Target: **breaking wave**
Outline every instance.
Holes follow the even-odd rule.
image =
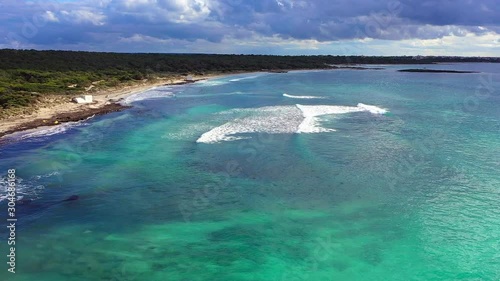
[[[295,106],[273,106],[251,109],[236,109],[220,113],[221,114],[227,114],[244,113],[242,117],[238,117],[231,120],[202,134],[197,141],[199,143],[215,143],[225,141],[231,141],[245,139],[249,138],[248,134],[253,133],[285,134],[302,133],[310,133],[331,132],[336,130],[320,127],[320,117],[327,115],[337,115],[356,112],[369,112],[373,114],[383,114],[388,111],[385,109],[360,103],[357,107],[347,106],[321,105],[302,105],[298,104]]]
[[[286,97],[294,99],[324,99],[324,97],[314,96],[300,96],[290,95],[285,93],[285,94],[282,95],[285,97]]]
[[[248,137],[241,134],[256,133],[272,133],[276,134],[283,133],[294,133],[303,119],[299,109],[293,106],[271,106],[253,109],[240,109],[232,110],[222,114],[232,114],[236,113],[243,114],[247,114],[247,116],[234,119],[203,134],[197,141],[199,143],[215,143],[223,141],[231,141],[248,138]]]
[[[193,85],[198,86],[206,87],[206,86],[210,87],[211,86],[218,86],[228,84],[229,82],[224,80],[218,79],[207,79],[209,80],[205,80],[199,81],[193,84]]]
[[[252,79],[257,78],[263,75],[261,73],[261,75],[245,76],[246,77],[235,78],[228,81],[233,82],[237,82],[239,81]]]
[[[46,137],[58,134],[61,134],[66,132],[73,128],[81,126],[85,124],[84,122],[94,117],[95,116],[91,116],[84,120],[79,121],[75,122],[68,122],[57,125],[51,126],[45,126],[32,129],[24,131],[16,132],[12,134],[5,136],[5,139],[11,141],[17,141],[29,139],[34,138],[39,138]]]
[[[16,175],[16,200],[20,200],[24,199],[35,200],[40,198],[45,186],[39,183],[39,180],[59,175],[59,172],[53,172],[48,174],[35,176],[30,178],[26,180]],[[0,202],[6,200],[8,196],[8,180],[7,176],[0,176]]]
[[[127,105],[132,103],[135,102],[145,100],[163,98],[171,98],[176,97],[174,93],[170,91],[168,91],[172,89],[169,87],[156,87],[158,88],[153,88],[149,90],[131,95],[125,98],[121,102],[121,104]]]
[[[386,109],[371,105],[367,105],[362,103],[358,103],[357,107],[369,112],[373,114],[385,114],[389,111]]]

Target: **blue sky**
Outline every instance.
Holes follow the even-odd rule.
[[[476,56],[500,56],[500,4],[495,0],[395,0],[187,0],[131,0],[35,1],[3,0],[0,4],[0,48],[85,50],[89,51],[207,53],[280,54],[385,55],[453,55]]]

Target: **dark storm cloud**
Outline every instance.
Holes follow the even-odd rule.
[[[448,35],[464,36],[468,33],[481,34],[488,32],[498,32],[500,23],[500,5],[496,5],[495,0],[484,0],[476,1],[462,0],[452,1],[446,0],[418,1],[402,0],[398,1],[386,0],[247,0],[97,0],[75,1],[17,1],[7,0],[2,3],[0,17],[0,44],[7,45],[19,41],[48,46],[55,43],[66,44],[82,44],[97,45],[105,41],[107,43],[139,35],[165,40],[171,39],[192,41],[201,40],[212,42],[220,42],[226,38],[240,39],[260,37],[276,37],[286,39],[312,39],[320,41],[331,41],[368,38],[392,40],[441,38]]]
[[[462,25],[466,26],[483,25],[500,25],[500,6],[498,0],[486,0],[476,1],[466,0],[416,1],[402,0],[403,8],[401,16],[408,19],[422,24],[443,25]]]

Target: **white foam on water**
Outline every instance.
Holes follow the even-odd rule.
[[[373,114],[385,114],[389,111],[386,109],[371,105],[367,105],[362,103],[358,103],[357,107],[369,112]]]
[[[163,134],[161,138],[163,139],[178,140],[189,140],[199,136],[204,132],[214,127],[209,124],[205,122],[198,123],[198,122],[187,126],[183,126],[183,127],[176,130],[170,130],[164,134]]]
[[[83,125],[85,121],[87,121],[95,116],[91,116],[84,120],[79,121],[75,122],[70,122],[62,123],[58,125],[50,126],[44,126],[14,133],[5,137],[7,139],[14,140],[18,141],[33,138],[37,138],[51,136],[57,134],[61,134],[73,128]]]
[[[169,87],[157,87],[149,90],[131,95],[123,99],[120,103],[124,105],[127,105],[131,103],[139,101],[152,99],[167,98],[172,98],[176,96],[173,92],[169,91],[168,90],[172,89]]]
[[[196,82],[194,85],[206,87],[204,86],[217,86],[222,85],[230,83],[227,81],[216,79],[207,79],[209,80],[204,80]]]
[[[364,111],[360,108],[356,107],[342,106],[320,105],[304,105],[296,104],[297,108],[301,110],[304,120],[299,126],[297,133],[312,133],[329,132],[336,131],[333,129],[329,129],[319,126],[320,116],[329,115],[344,114],[353,112],[357,112]]]
[[[294,99],[324,99],[324,97],[314,96],[300,96],[290,95],[285,93],[285,94],[282,95],[285,97],[286,97]]]
[[[26,197],[33,200],[40,198],[40,194],[45,187],[46,186],[37,183],[36,180],[53,176],[58,174],[57,171],[49,174],[45,175],[36,176],[31,179],[27,181],[20,177],[16,176],[16,200],[20,200]],[[8,198],[8,193],[9,184],[7,175],[0,177],[0,203]]]
[[[316,117],[306,117],[302,123],[300,124],[298,129],[296,133],[314,133],[329,132],[333,132],[337,130],[333,129],[324,128],[319,125],[320,119]]]
[[[36,129],[32,132],[30,132],[23,134],[19,136],[19,139],[25,139],[29,138],[40,137],[49,136],[66,132],[66,131],[72,127],[76,124],[66,123],[62,123],[64,124],[48,127],[41,127]]]
[[[336,129],[324,128],[320,126],[321,116],[330,115],[338,115],[357,112],[369,112],[373,114],[384,114],[388,110],[371,105],[359,104],[355,107],[351,106],[319,105],[302,105],[298,104],[295,106],[271,106],[259,108],[247,109],[235,109],[219,113],[217,115],[240,116],[234,118],[220,126],[216,127],[201,135],[196,142],[201,143],[215,143],[225,141],[231,141],[250,138],[243,134],[256,133],[281,134],[306,133],[311,133],[332,132]]]
[[[373,114],[384,114],[388,112],[387,110],[376,106],[359,103],[356,107],[342,106],[320,105],[302,105],[298,104],[296,105],[302,112],[304,120],[300,125],[297,133],[310,133],[329,132],[336,131],[333,129],[328,129],[320,127],[319,124],[320,119],[317,117],[327,115],[334,115],[365,111],[369,112]]]
[[[263,74],[259,75],[249,76],[238,78],[237,78],[229,80],[231,82],[239,82],[237,81],[252,79],[257,78],[263,75]]]
[[[34,176],[33,179],[38,180],[43,178],[47,178],[58,175],[61,173],[57,171],[55,171],[47,174]]]
[[[304,117],[304,118],[311,117],[315,117],[324,115],[341,114],[364,111],[364,110],[358,107],[346,106],[324,105],[303,105],[297,104],[296,107],[300,109]]]
[[[245,94],[245,93],[240,91],[236,91],[234,92],[215,93],[211,94],[180,94],[176,97],[181,98],[195,98],[212,97],[225,96],[238,95]]]
[[[243,117],[237,118],[213,129],[201,135],[197,142],[200,143],[215,143],[223,141],[231,141],[249,138],[246,136],[241,136],[241,134],[256,133],[268,133],[272,134],[289,133],[294,133],[297,129],[303,119],[300,110],[293,106],[270,106],[261,108],[249,109],[237,109],[228,111],[221,114],[233,114],[248,115]]]
[[[313,73],[327,71],[329,70],[317,69],[312,69],[310,70],[291,70],[287,73],[294,73],[298,74],[307,73]]]

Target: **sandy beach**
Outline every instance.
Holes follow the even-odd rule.
[[[156,79],[152,81],[144,80],[133,85],[120,86],[115,88],[98,90],[80,94],[91,94],[93,97],[93,103],[89,104],[77,104],[71,100],[77,96],[50,95],[46,97],[38,103],[32,113],[19,112],[21,113],[0,120],[0,138],[12,133],[44,126],[52,126],[67,122],[72,122],[82,120],[94,115],[104,114],[122,110],[129,107],[119,104],[119,101],[131,95],[146,91],[149,89],[160,86],[175,85],[185,84],[216,77],[223,76],[219,74],[211,74],[207,75],[193,77],[193,81],[186,81],[184,77],[166,78]]]

